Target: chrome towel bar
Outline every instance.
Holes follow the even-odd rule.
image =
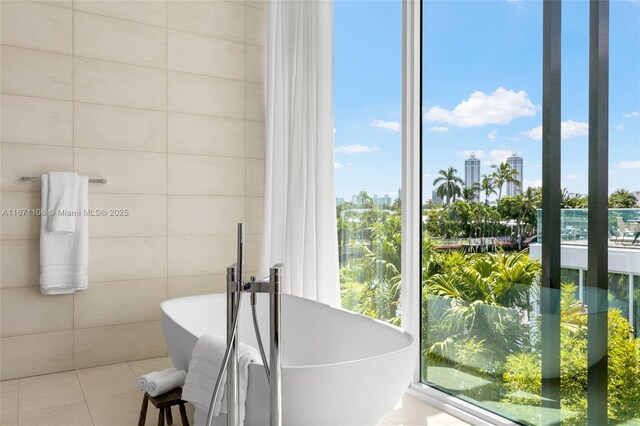
[[[89,178],[89,183],[107,184],[107,179],[101,178]],[[19,179],[22,181],[39,181],[40,177],[27,176],[23,176]]]

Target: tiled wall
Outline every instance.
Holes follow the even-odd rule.
[[[223,290],[225,267],[234,261],[236,222],[246,221],[249,270],[256,270],[260,243],[264,166],[263,80],[265,17],[264,2],[224,1],[1,1],[1,208],[39,208],[39,184],[18,181],[20,176],[35,176],[48,171],[69,171],[109,179],[106,185],[90,184],[89,208],[129,208],[130,216],[90,218],[89,289],[72,295],[42,296],[39,291],[39,217],[1,217],[1,379],[8,379],[164,355],[166,351],[159,321],[159,303],[166,298]]]

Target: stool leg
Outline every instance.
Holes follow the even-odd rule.
[[[166,407],[165,409],[166,413],[166,417],[168,425],[172,425],[173,423],[171,407]]]
[[[183,426],[189,426],[189,422],[185,406],[183,402],[180,402],[179,405],[179,409]]]
[[[141,410],[139,418],[138,426],[144,426],[145,424],[148,405],[148,399],[146,393],[145,394],[142,403]]]
[[[165,426],[165,413],[164,409],[161,408],[159,411],[158,424],[158,426]]]

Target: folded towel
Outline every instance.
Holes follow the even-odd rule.
[[[86,289],[88,284],[87,268],[88,262],[88,216],[82,213],[88,209],[88,177],[78,175],[76,188],[77,210],[79,214],[72,216],[75,224],[75,232],[55,233],[49,231],[48,223],[51,217],[44,214],[41,217],[40,242],[40,281],[41,293],[47,295],[72,293],[77,290]],[[42,174],[42,188],[41,201],[43,209],[47,209],[49,192],[49,174]]]
[[[147,392],[149,395],[154,397],[165,393],[184,385],[187,374],[185,371],[178,370],[165,374],[161,374],[148,381],[147,388]]]
[[[48,210],[48,232],[74,232],[76,223],[75,217],[67,213],[78,211],[78,202],[77,185],[78,177],[76,173],[62,172],[50,172],[48,175],[48,195],[47,204],[41,207]]]
[[[178,371],[176,368],[171,367],[161,371],[153,372],[143,375],[138,378],[138,386],[142,392],[148,392],[148,383],[158,377],[162,376]]]
[[[206,334],[200,337],[193,351],[191,360],[182,395],[182,399],[191,402],[197,409],[208,412],[217,377],[223,362],[224,353],[228,342],[225,337],[210,334]],[[259,361],[260,357],[256,349],[241,342],[239,348],[239,413],[240,421],[244,422],[245,412],[245,402],[247,393],[248,377],[248,367],[250,363]],[[215,402],[213,415],[217,416],[221,413],[226,413],[226,402],[227,398],[226,391],[226,373],[222,378],[221,389]]]

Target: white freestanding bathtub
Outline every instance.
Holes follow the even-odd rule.
[[[295,426],[308,425],[324,425],[354,426],[374,425],[391,410],[404,393],[411,380],[415,365],[417,346],[412,335],[400,329],[364,316],[298,297],[282,295],[282,400],[284,424]],[[173,362],[178,369],[188,370],[191,354],[199,336],[206,333],[226,335],[226,294],[213,294],[167,300],[161,304],[161,318],[165,339]],[[249,367],[249,375],[245,425],[268,425],[269,393],[263,364],[253,362]],[[250,310],[249,295],[243,294],[238,333],[241,341],[257,348]],[[269,350],[268,296],[262,293],[258,298],[258,319],[267,357]]]

